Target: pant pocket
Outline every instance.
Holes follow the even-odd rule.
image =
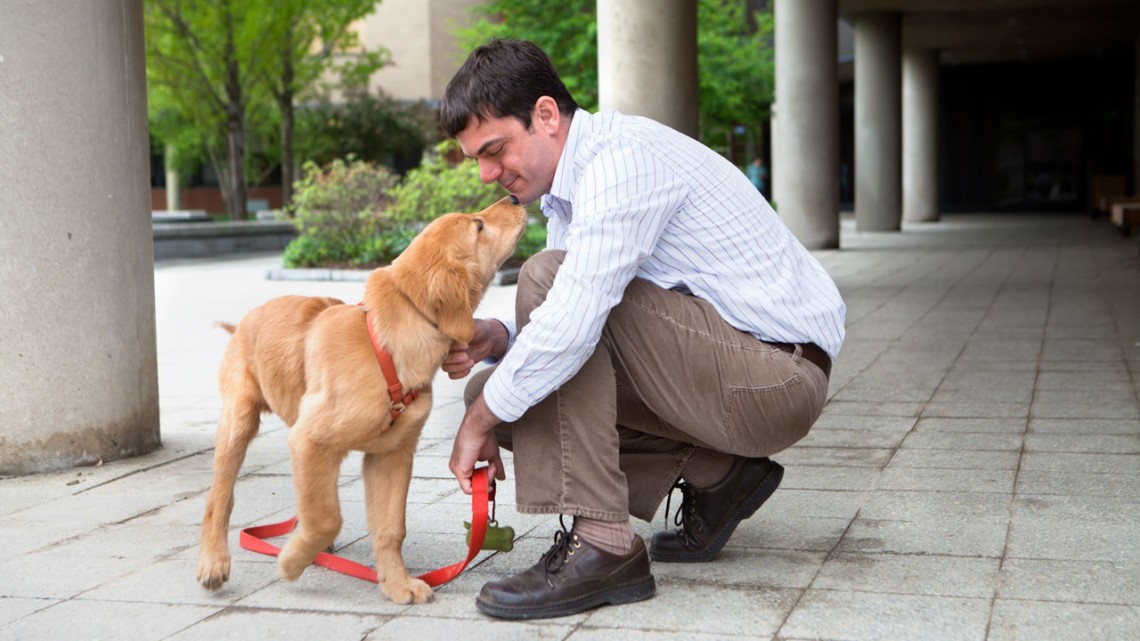
[[[729,387],[726,393],[722,429],[733,454],[752,457],[767,456],[786,449],[804,437],[821,412],[822,404],[817,395],[801,374],[796,373],[780,384],[757,387]]]

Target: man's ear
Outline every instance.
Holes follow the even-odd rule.
[[[558,132],[560,125],[560,114],[557,103],[552,97],[543,95],[537,100],[532,115],[532,126],[542,132],[553,135]]]

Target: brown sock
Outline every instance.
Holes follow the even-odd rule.
[[[686,481],[695,487],[703,488],[712,486],[728,475],[734,459],[734,455],[697,447],[683,469],[682,476]]]
[[[620,522],[610,522],[580,517],[575,517],[573,531],[584,540],[601,549],[616,555],[624,555],[629,553],[632,549],[635,536],[631,525],[628,520]]]

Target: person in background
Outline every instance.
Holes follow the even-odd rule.
[[[768,171],[763,159],[757,155],[747,168],[747,175],[753,186],[767,199],[766,185],[768,176]]]

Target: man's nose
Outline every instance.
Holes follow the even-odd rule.
[[[480,179],[485,184],[489,184],[495,181],[502,173],[501,166],[497,163],[480,160]]]

